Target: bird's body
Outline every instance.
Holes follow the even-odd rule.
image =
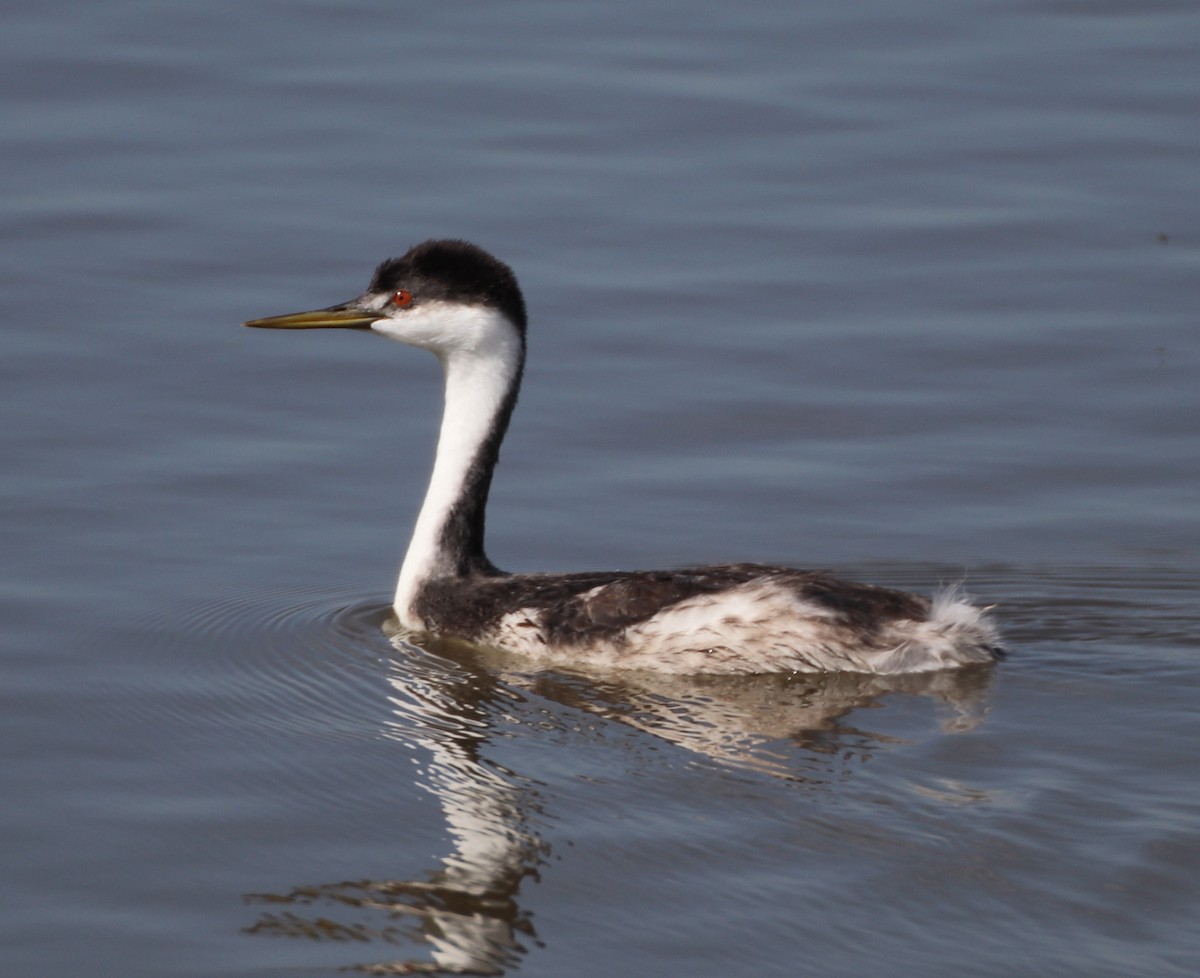
[[[446,373],[445,408],[432,476],[399,577],[393,609],[402,628],[502,648],[541,662],[572,662],[676,673],[737,673],[841,671],[888,673],[918,672],[992,661],[998,652],[998,634],[986,614],[949,589],[933,601],[905,592],[844,581],[825,574],[750,563],[673,570],[568,574],[503,574],[484,553],[484,516],[493,471],[517,396],[524,364],[526,319],[523,299],[511,269],[477,247],[461,241],[430,241],[380,265],[366,293],[350,302],[324,310],[253,320],[246,325],[273,328],[364,328],[435,353]]]
[[[415,620],[419,628],[433,633],[465,636],[475,643],[507,649],[541,662],[593,663],[609,667],[686,674],[846,671],[890,674],[924,671],[993,660],[994,638],[980,612],[949,591],[940,604],[900,591],[844,581],[825,574],[754,564],[738,564],[659,571],[497,575],[461,580],[446,578],[429,582],[417,599]],[[985,633],[992,645],[979,644]]]

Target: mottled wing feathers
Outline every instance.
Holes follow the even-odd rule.
[[[804,580],[799,583],[801,595],[808,600],[828,608],[848,625],[867,631],[872,625],[903,619],[919,621],[928,618],[931,608],[929,600],[918,595],[883,587],[844,581],[824,574],[804,575]]]
[[[646,620],[672,605],[698,594],[707,593],[720,589],[715,582],[704,574],[684,572],[643,572],[622,576],[612,581],[560,599],[543,608],[542,622],[548,633],[579,638],[615,632]]]
[[[432,630],[469,638],[486,634],[506,615],[522,610],[534,619],[550,642],[570,645],[598,638],[611,638],[686,600],[705,594],[715,594],[760,580],[823,607],[841,623],[869,634],[881,625],[897,619],[925,620],[931,606],[924,598],[889,589],[847,582],[822,573],[753,564],[738,564],[663,571],[612,572],[553,575],[515,575],[430,582],[421,596],[420,613]]]

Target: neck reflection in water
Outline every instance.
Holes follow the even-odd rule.
[[[865,762],[898,739],[859,728],[847,715],[874,706],[887,694],[929,696],[943,707],[943,733],[970,730],[983,720],[990,667],[902,676],[840,674],[704,677],[524,672],[527,661],[449,641],[432,642],[422,649],[396,636],[388,675],[390,712],[383,734],[420,750],[428,759],[419,784],[438,798],[454,848],[424,880],[377,879],[299,886],[284,894],[249,894],[246,901],[266,907],[246,933],[426,949],[424,958],[400,957],[345,965],[358,973],[497,975],[513,968],[537,941],[530,914],[520,909],[519,888],[547,860],[549,847],[541,835],[543,798],[532,781],[489,760],[486,749],[494,729],[520,724],[543,727],[547,715],[534,699],[616,722],[718,763],[821,791],[851,769],[846,761]]]

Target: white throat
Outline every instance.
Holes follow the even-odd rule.
[[[394,602],[395,611],[402,626],[419,630],[425,626],[414,608],[421,588],[428,580],[456,573],[457,554],[447,550],[445,531],[455,509],[468,491],[468,479],[485,445],[494,434],[498,416],[514,384],[518,383],[522,360],[522,341],[516,329],[498,312],[477,307],[442,307],[423,315],[415,309],[411,318],[379,321],[372,328],[397,340],[432,350],[442,363],[445,373],[445,405],[431,478],[400,572]]]

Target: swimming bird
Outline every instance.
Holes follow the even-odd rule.
[[[245,326],[280,329],[344,328],[366,330],[434,353],[445,370],[444,410],[431,478],[401,569],[393,605],[399,629],[408,634],[447,637],[518,653],[538,663],[576,664],[683,674],[847,671],[884,674],[919,672],[990,662],[999,654],[998,632],[985,611],[970,604],[953,586],[932,599],[892,589],[842,580],[825,573],[749,563],[651,571],[550,574],[501,572],[485,555],[485,509],[500,447],[516,403],[525,361],[527,317],[522,292],[510,267],[473,243],[431,239],[378,266],[366,291],[353,300],[324,309],[251,320]]]

